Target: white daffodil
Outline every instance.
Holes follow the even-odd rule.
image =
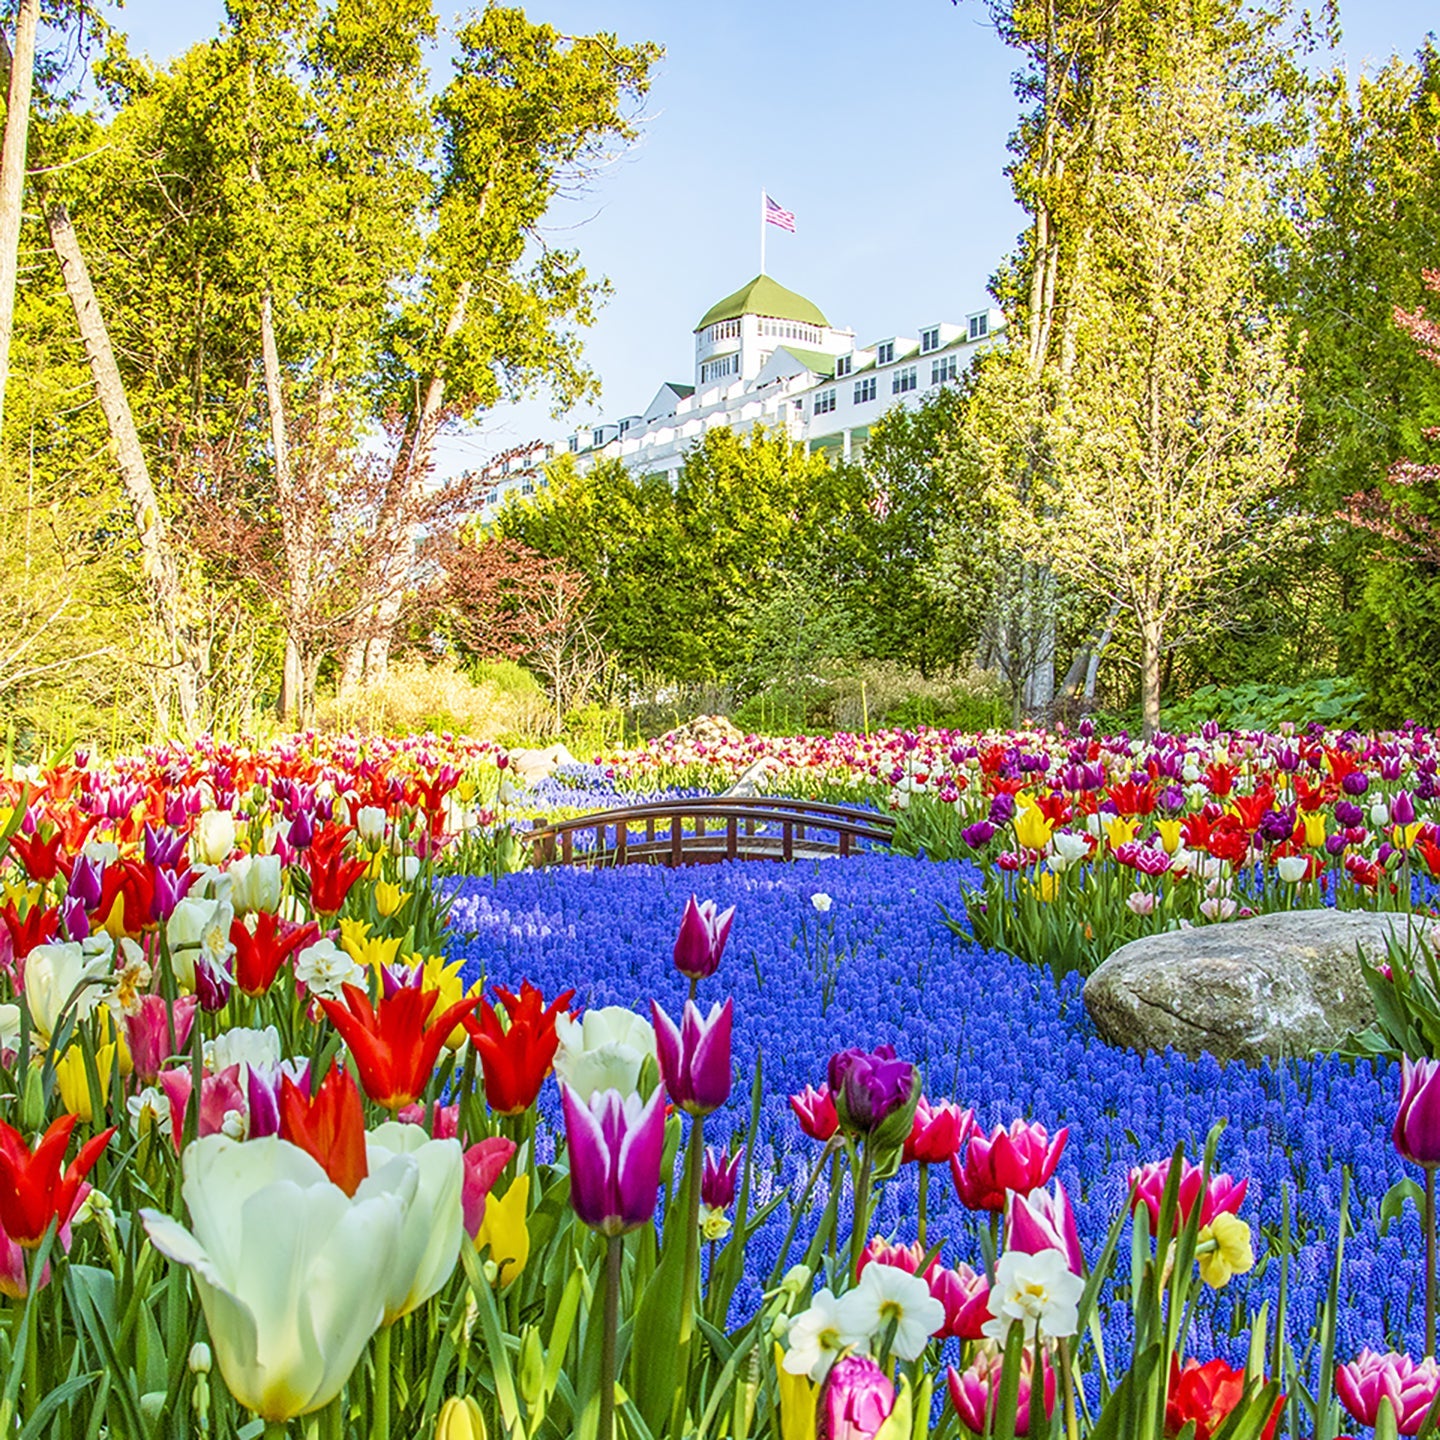
[[[326,937],[302,949],[295,959],[295,978],[307,987],[311,994],[332,999],[341,999],[343,985],[348,984],[363,988],[365,981],[364,970],[331,939]]]
[[[657,1056],[653,1024],[625,1007],[609,1006],[587,1011],[577,1020],[561,1014],[555,1025],[560,1044],[553,1063],[557,1076],[586,1103],[597,1093],[613,1088],[625,1096],[635,1094],[645,1059]]]
[[[161,1253],[192,1270],[221,1372],[235,1399],[268,1421],[280,1423],[323,1407],[340,1392],[384,1315],[384,1302],[401,1261],[403,1225],[419,1184],[419,1166],[412,1156],[393,1156],[363,1181],[352,1198],[334,1184],[309,1153],[274,1136],[237,1143],[216,1134],[191,1142],[183,1151],[183,1193],[192,1229],[153,1209],[140,1212],[150,1238]]]
[[[841,1301],[827,1287],[814,1294],[810,1307],[794,1318],[789,1329],[783,1367],[788,1374],[805,1375],[817,1383],[823,1381],[836,1360],[849,1349],[864,1344],[868,1338],[866,1333],[851,1330]]]
[[[944,1325],[945,1311],[943,1304],[934,1298],[925,1280],[899,1267],[882,1263],[871,1263],[866,1266],[857,1285],[840,1300],[840,1308],[846,1329],[872,1339],[888,1333],[891,1326],[895,1327],[891,1347],[894,1355],[905,1361],[917,1359],[924,1350],[929,1338]]]
[[[423,1126],[387,1121],[366,1134],[369,1162],[375,1169],[391,1155],[409,1155],[418,1165],[419,1181],[414,1201],[410,1206],[398,1241],[400,1254],[385,1305],[384,1323],[388,1324],[417,1308],[438,1291],[452,1275],[464,1236],[462,1201],[465,1163],[458,1139],[432,1140]]]
[[[1038,1328],[1046,1337],[1061,1338],[1074,1334],[1078,1325],[1078,1304],[1085,1282],[1070,1270],[1067,1258],[1062,1250],[1051,1248],[1034,1255],[1008,1250],[998,1262],[988,1304],[992,1318],[982,1326],[984,1335],[1003,1344],[1012,1323],[1022,1323],[1026,1337],[1034,1337]]]
[[[227,901],[187,896],[178,903],[166,926],[172,967],[177,983],[186,991],[194,992],[196,966],[203,959],[213,973],[225,972],[236,948],[229,939],[235,912]]]

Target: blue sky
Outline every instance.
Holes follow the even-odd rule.
[[[693,326],[710,304],[745,283],[758,269],[758,208],[762,187],[798,216],[795,236],[770,229],[766,270],[819,304],[833,324],[855,328],[862,342],[960,316],[985,304],[985,282],[1023,224],[1003,172],[1017,109],[1010,84],[1015,58],[993,37],[982,0],[724,0],[719,5],[683,0],[540,0],[527,13],[572,34],[611,29],[627,40],[653,39],[665,46],[639,144],[595,180],[588,195],[556,207],[548,229],[553,244],[579,245],[592,272],[610,276],[615,293],[586,339],[590,362],[605,383],[600,407],[556,420],[542,399],[498,410],[474,433],[447,440],[441,469],[460,470],[525,439],[558,437],[581,421],[642,410],[661,381],[693,378]],[[1397,52],[1410,56],[1440,19],[1434,0],[1341,0],[1342,57],[1353,75]],[[130,0],[115,19],[135,50],[161,61],[216,32],[224,11],[218,0]],[[444,48],[436,55],[437,77],[444,83]]]

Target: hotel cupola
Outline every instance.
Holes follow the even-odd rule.
[[[696,327],[695,389],[755,380],[777,348],[783,347],[803,362],[809,358],[828,362],[814,368],[833,374],[833,357],[852,352],[855,342],[853,332],[834,329],[815,303],[762,274],[711,307]]]

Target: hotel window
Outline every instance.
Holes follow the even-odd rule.
[[[852,372],[853,356],[847,355],[837,357],[836,364],[836,378],[842,378],[849,376]]]
[[[937,385],[956,378],[958,369],[956,356],[952,354],[932,361],[931,384]]]
[[[882,366],[892,363],[895,357],[895,346],[893,341],[883,343],[877,347],[876,364]]]
[[[973,341],[988,336],[988,314],[981,314],[969,317],[969,338]]]
[[[939,348],[940,340],[939,326],[922,331],[921,344],[922,353],[927,353]]]
[[[855,383],[853,403],[858,404],[875,400],[877,392],[877,383],[876,378],[873,374]]]
[[[818,392],[815,397],[812,412],[816,415],[826,414],[835,411],[837,404],[837,391],[832,388],[825,391]],[[857,385],[857,399],[859,388]]]
[[[576,435],[572,435],[567,442],[569,453],[578,453],[579,447],[579,437]]]
[[[917,388],[917,367],[911,366],[897,371],[892,378],[892,392],[897,394],[907,392]]]

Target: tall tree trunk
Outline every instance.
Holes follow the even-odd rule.
[[[28,130],[32,97],[36,35],[39,16],[39,0],[20,0],[16,23],[15,40],[9,68],[6,122],[0,160],[0,421],[3,421],[4,400],[8,377],[18,272],[18,255],[23,206]]]
[[[366,576],[367,593],[374,597],[372,611],[357,624],[357,633],[347,647],[340,680],[340,692],[345,695],[363,680],[382,680],[386,674],[390,646],[403,601],[404,574],[409,562],[410,526],[409,517],[428,477],[444,403],[445,374],[440,360],[426,386],[412,426],[397,455],[372,548],[373,559]],[[464,323],[472,288],[470,280],[460,282],[442,337],[442,348],[454,338]]]
[[[1153,738],[1160,726],[1161,704],[1161,659],[1163,636],[1163,619],[1147,618],[1141,621],[1140,628],[1142,648],[1141,663],[1141,701],[1143,736],[1147,741]]]
[[[305,679],[304,658],[297,630],[308,601],[308,575],[299,550],[297,531],[299,523],[278,352],[273,319],[273,298],[268,285],[262,294],[260,310],[263,372],[277,493],[287,573],[287,593],[285,609],[286,639],[278,710],[281,720],[293,722],[298,729],[303,722]]]
[[[74,228],[64,204],[57,201],[46,207],[48,231],[75,314],[122,483],[140,541],[143,571],[155,620],[165,638],[174,694],[182,727],[187,735],[193,734],[199,718],[200,669],[197,646],[186,625],[177,563],[166,533],[156,495],[106,327]]]

